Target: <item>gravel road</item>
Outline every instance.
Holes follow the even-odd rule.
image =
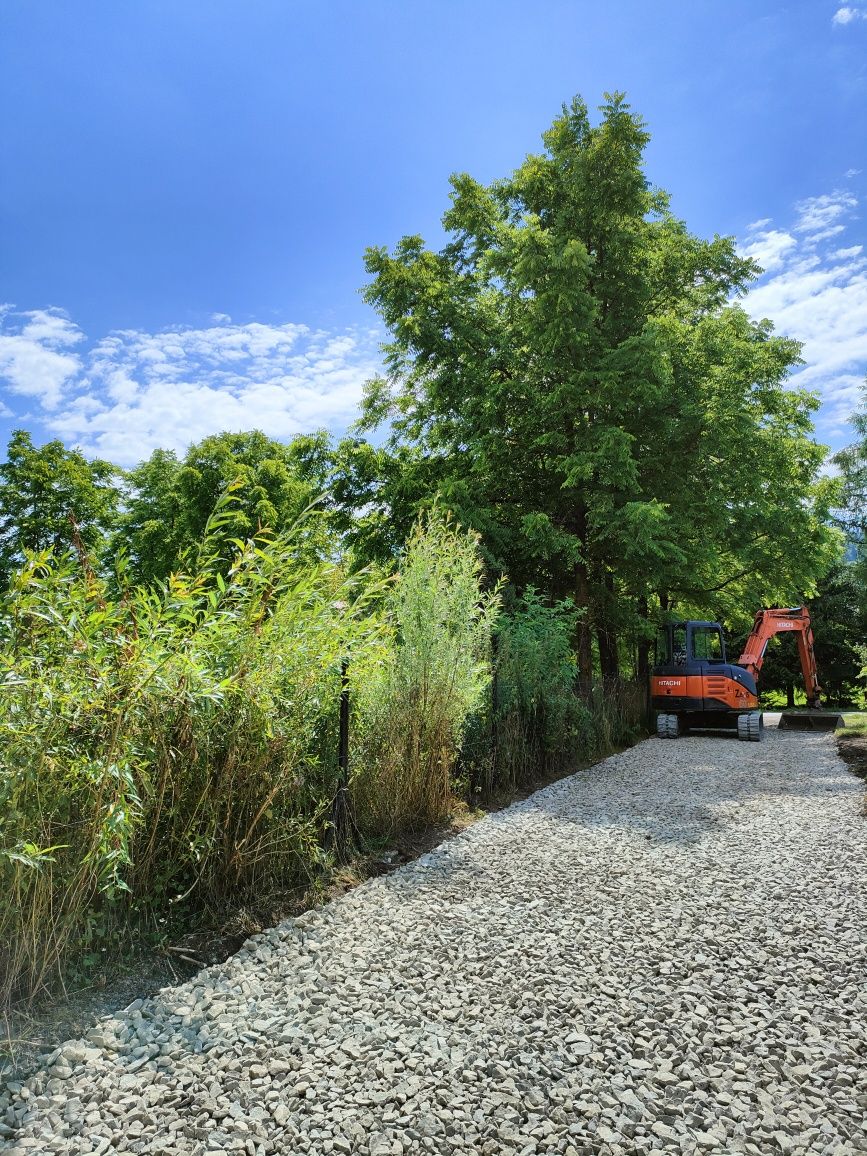
[[[233,959],[99,1024],[86,1040],[63,1046],[24,1086],[12,1084],[0,1098],[0,1147],[13,1154],[130,1152],[172,1154],[416,1153],[563,1154],[702,1153],[867,1153],[867,864],[862,784],[840,762],[830,735],[770,730],[761,745],[720,737],[654,738],[480,822],[419,860],[250,941]]]

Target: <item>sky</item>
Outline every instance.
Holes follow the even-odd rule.
[[[505,175],[540,147],[540,135],[574,93],[596,107],[606,91],[623,90],[652,133],[646,156],[648,179],[671,192],[673,208],[695,233],[730,235],[766,269],[744,306],[804,343],[804,366],[795,379],[822,396],[816,434],[833,449],[847,443],[867,359],[867,2],[643,0],[285,0],[0,0],[0,100],[5,111],[0,158],[0,440],[16,427],[30,430],[37,444],[55,438],[126,467],[160,447],[178,449],[219,430],[259,428],[278,439],[322,427],[341,434],[354,420],[364,381],[376,374],[385,333],[362,298],[364,249],[417,233],[439,246],[450,173],[464,171],[485,182]]]

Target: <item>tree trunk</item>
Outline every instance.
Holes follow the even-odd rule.
[[[575,600],[579,613],[575,643],[577,655],[579,692],[583,696],[588,696],[592,688],[593,671],[592,658],[590,587],[586,556],[587,524],[586,511],[582,505],[575,511],[574,530],[579,542],[582,556],[575,566]]]
[[[793,682],[789,681],[786,688],[787,700],[787,709],[794,709],[795,705],[795,690]]]
[[[591,638],[589,584],[586,567],[583,562],[577,562],[575,569],[575,599],[580,615],[578,621],[576,643],[579,689],[580,693],[584,696],[588,695],[592,686],[592,643]]]
[[[616,633],[609,628],[600,626],[596,632],[599,651],[602,680],[608,683],[616,683],[620,678],[617,638]]]
[[[619,659],[617,634],[610,624],[616,602],[613,575],[608,571],[601,576],[601,584],[605,590],[604,602],[601,608],[601,621],[597,626],[597,640],[599,649],[601,674],[604,682],[615,685],[620,679]]]
[[[639,683],[645,685],[650,675],[650,659],[651,643],[650,639],[643,636],[638,641],[636,675]],[[637,611],[642,622],[647,622],[649,612],[647,598],[643,596],[637,599]]]

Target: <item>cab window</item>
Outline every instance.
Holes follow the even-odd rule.
[[[686,626],[682,625],[673,627],[672,636],[672,660],[675,665],[686,665],[687,659],[687,649]]]
[[[669,632],[667,628],[663,628],[657,635],[655,647],[656,664],[666,664],[670,662],[669,643]]]
[[[721,633],[718,628],[702,627],[695,627],[693,631],[693,653],[695,658],[715,662],[723,662],[723,651]]]

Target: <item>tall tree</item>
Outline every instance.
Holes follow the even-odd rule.
[[[728,238],[699,239],[671,214],[667,194],[650,187],[641,164],[649,134],[620,94],[607,98],[596,126],[577,97],[543,136],[545,152],[528,158],[509,178],[485,187],[464,174],[452,178],[452,204],[442,220],[452,239],[438,253],[428,250],[419,236],[404,237],[392,254],[382,247],[367,250],[367,297],[391,330],[386,376],[369,384],[363,425],[392,422],[392,447],[413,446],[430,464],[429,474],[458,514],[483,533],[491,562],[521,586],[531,582],[558,598],[570,595],[579,607],[577,647],[581,678],[591,679],[593,636],[603,675],[618,672],[618,632],[657,597],[666,604],[710,602],[722,592],[750,582],[754,600],[810,586],[827,564],[832,545],[813,502],[813,482],[824,453],[810,438],[813,397],[782,386],[799,353],[797,343],[773,335],[769,324],[756,324],[732,301],[758,272]]]
[[[133,573],[142,582],[161,578],[182,565],[185,553],[198,547],[209,519],[223,496],[232,487],[232,501],[222,511],[221,533],[230,552],[232,539],[245,539],[262,530],[281,532],[301,517],[320,498],[324,467],[314,439],[304,438],[299,446],[275,441],[260,431],[213,435],[190,447],[182,460],[170,451],[158,450],[127,475],[128,494],[115,543],[128,552]],[[313,554],[328,550],[330,538],[324,511],[310,516],[300,539]]]
[[[89,460],[76,450],[68,450],[60,440],[53,440],[40,447],[35,446],[28,431],[15,430],[8,444],[6,460],[0,466],[0,579],[5,585],[9,572],[21,561],[24,551],[71,548],[76,537],[85,548],[91,551],[99,550],[116,518],[118,498],[117,482],[120,471],[109,462],[97,459]]]
[[[345,437],[335,443],[319,441],[315,462],[305,454],[303,436],[292,443],[301,460],[300,469],[320,490],[331,528],[339,538],[345,559],[352,567],[359,568],[370,564],[395,565],[421,514],[433,506],[437,497],[439,479],[435,463],[412,446],[386,447],[372,444],[360,437]]]
[[[188,540],[189,526],[183,514],[183,500],[177,485],[181,464],[175,452],[158,449],[151,456],[125,475],[125,494],[124,507],[113,543],[115,552],[121,550],[129,556],[133,574],[137,580],[147,582],[166,576],[176,565],[181,551]]]

